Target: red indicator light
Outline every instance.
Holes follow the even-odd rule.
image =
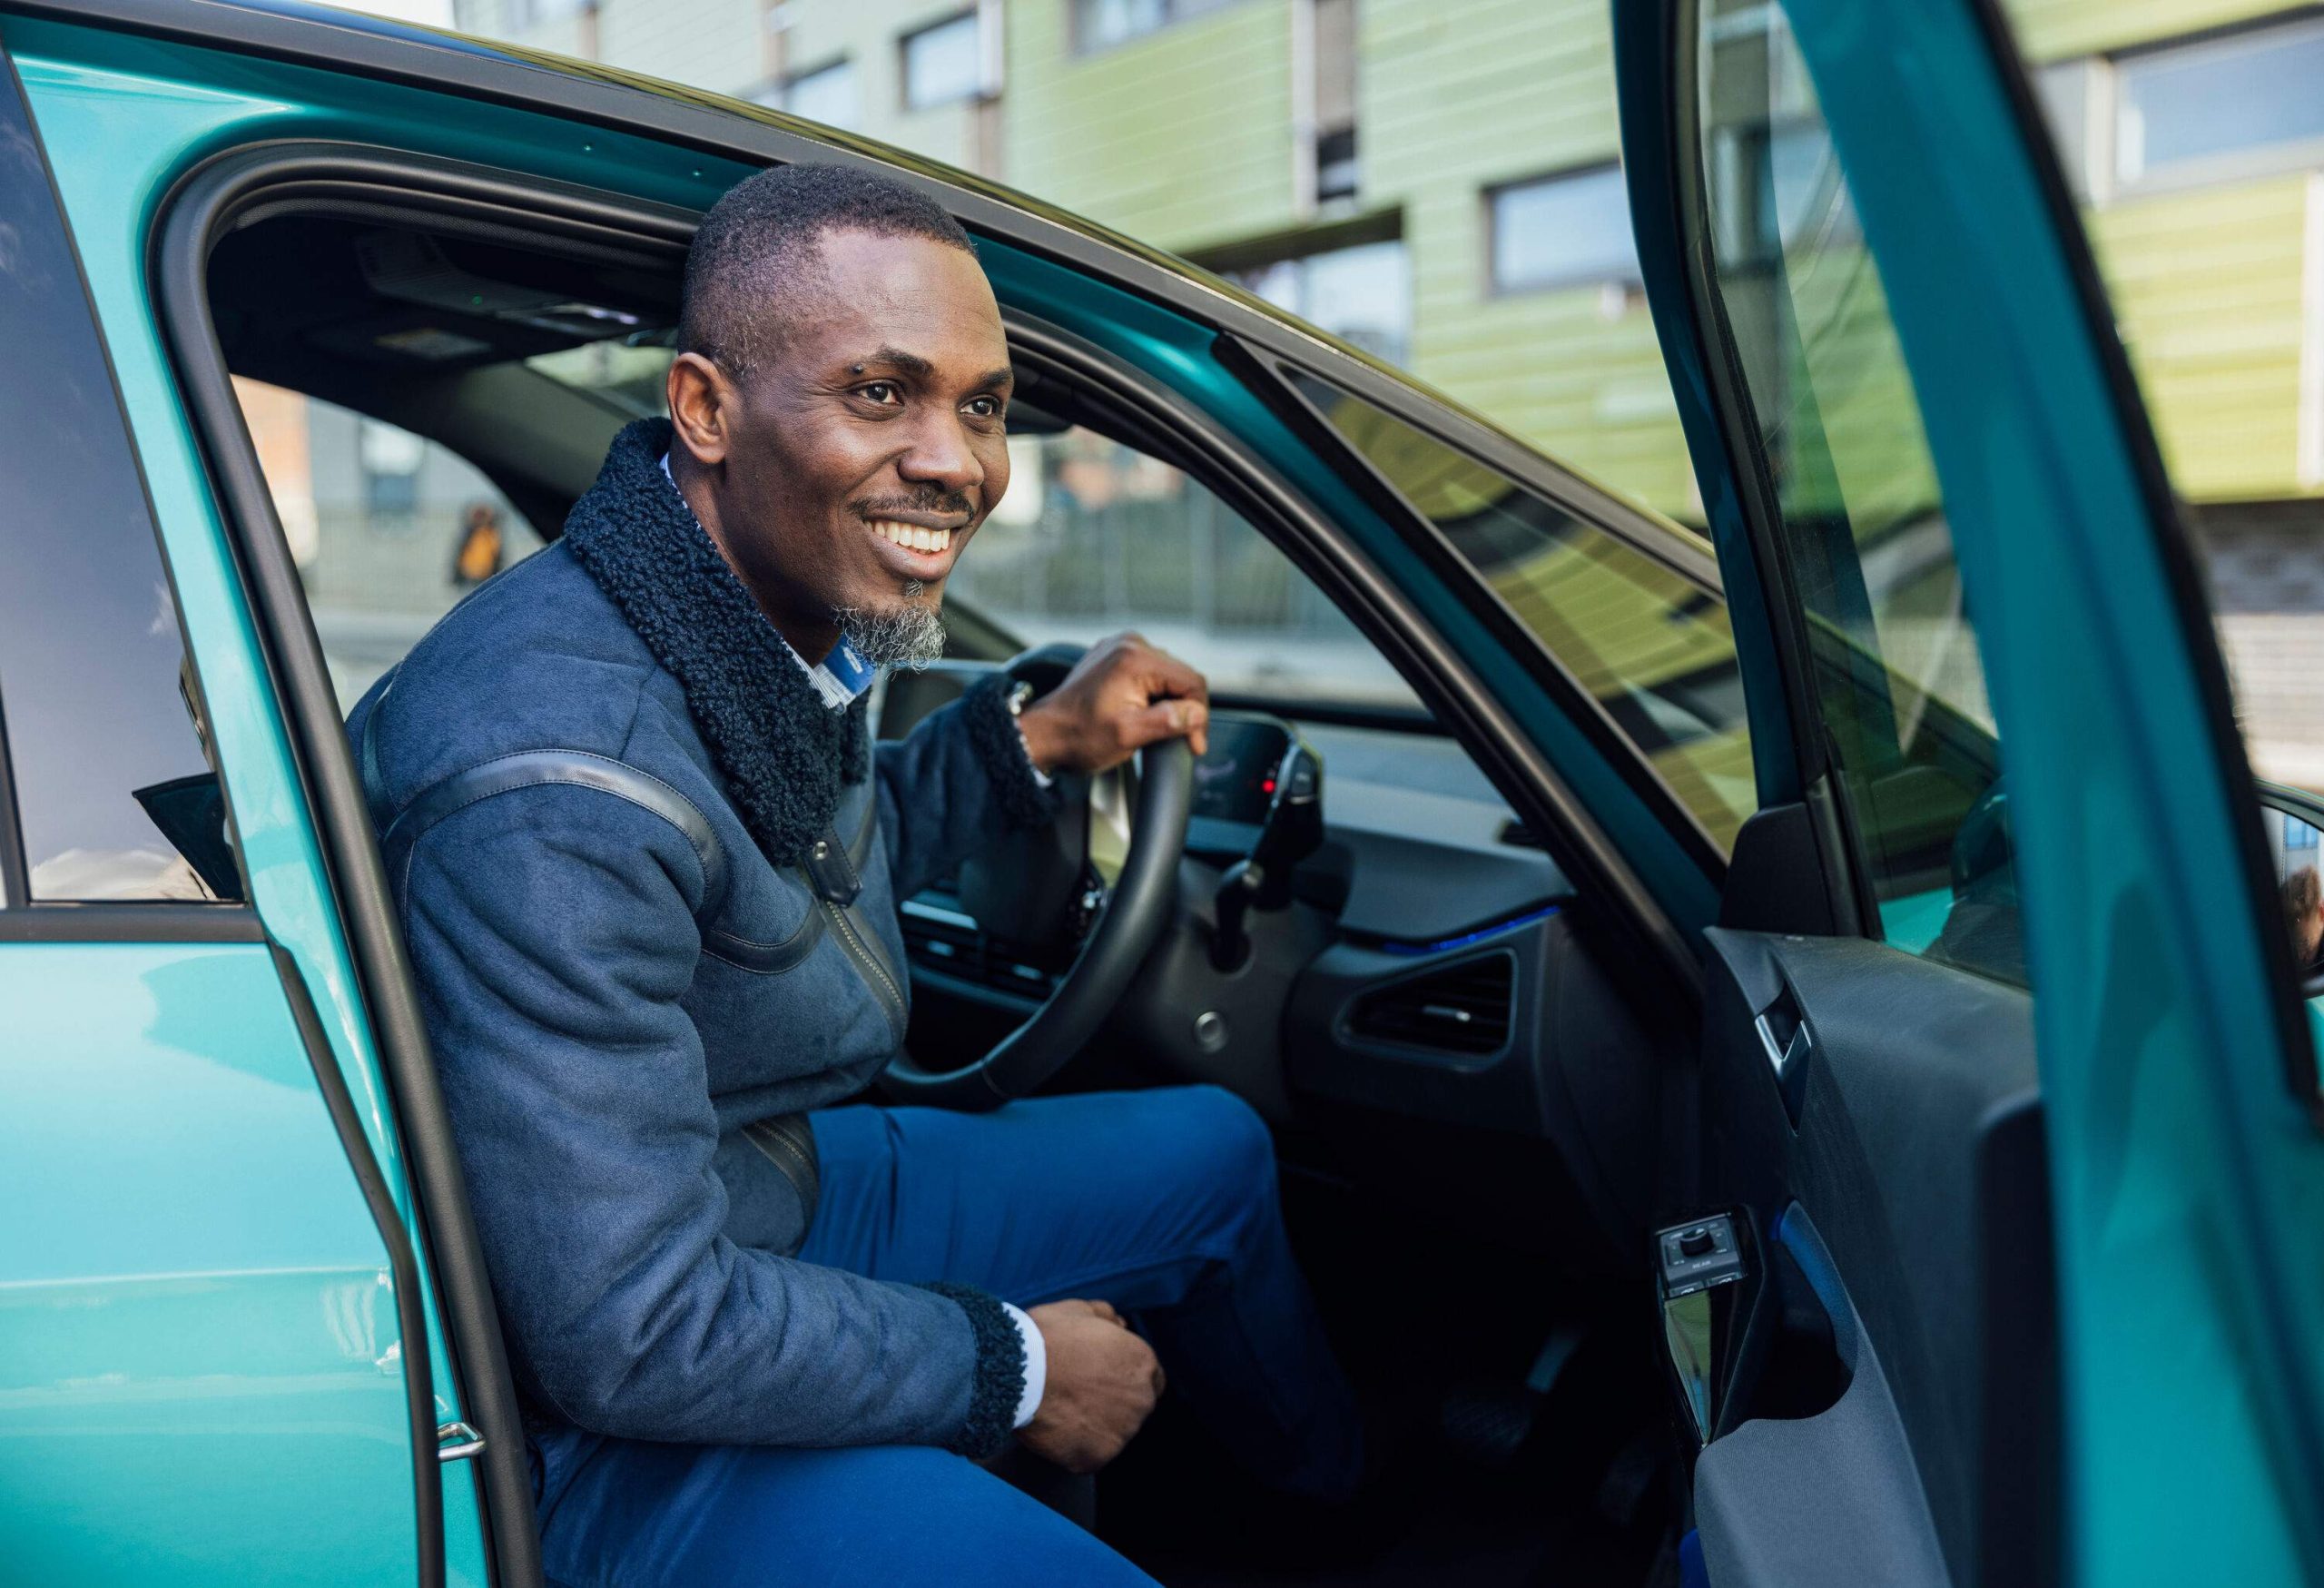
[[[1276,782],[1275,776],[1269,775],[1263,781],[1262,793],[1271,794],[1275,791]]]

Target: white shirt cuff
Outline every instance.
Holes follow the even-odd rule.
[[[1052,777],[1032,762],[1029,742],[1025,738],[1020,721],[1018,725],[1020,746],[1024,751],[1029,767],[1039,787],[1045,790],[1051,786]]]
[[[1046,1345],[1039,1328],[1027,1313],[1013,1305],[1003,1302],[1002,1306],[1019,1333],[1025,1357],[1024,1386],[1016,1411],[1012,1428],[1021,1429],[1030,1422],[1040,1403],[1046,1386]]]

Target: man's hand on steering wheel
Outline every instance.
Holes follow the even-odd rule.
[[[1123,633],[1091,646],[1056,689],[1024,709],[1019,721],[1033,764],[1044,771],[1102,772],[1122,764],[1144,745],[1185,736],[1196,756],[1206,753],[1208,708],[1206,682],[1198,672],[1134,633]]]

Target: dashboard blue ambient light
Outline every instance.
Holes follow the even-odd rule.
[[[1426,942],[1417,942],[1397,940],[1383,940],[1375,945],[1383,952],[1414,957],[1436,954],[1468,946],[1505,933],[1558,914],[1563,906],[1553,902],[1457,936]]]

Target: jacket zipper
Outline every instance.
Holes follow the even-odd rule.
[[[895,1039],[901,1041],[906,1021],[906,1004],[902,994],[878,955],[864,942],[844,908],[830,901],[822,902],[837,930],[842,946],[856,962],[874,991],[882,1001]]]

